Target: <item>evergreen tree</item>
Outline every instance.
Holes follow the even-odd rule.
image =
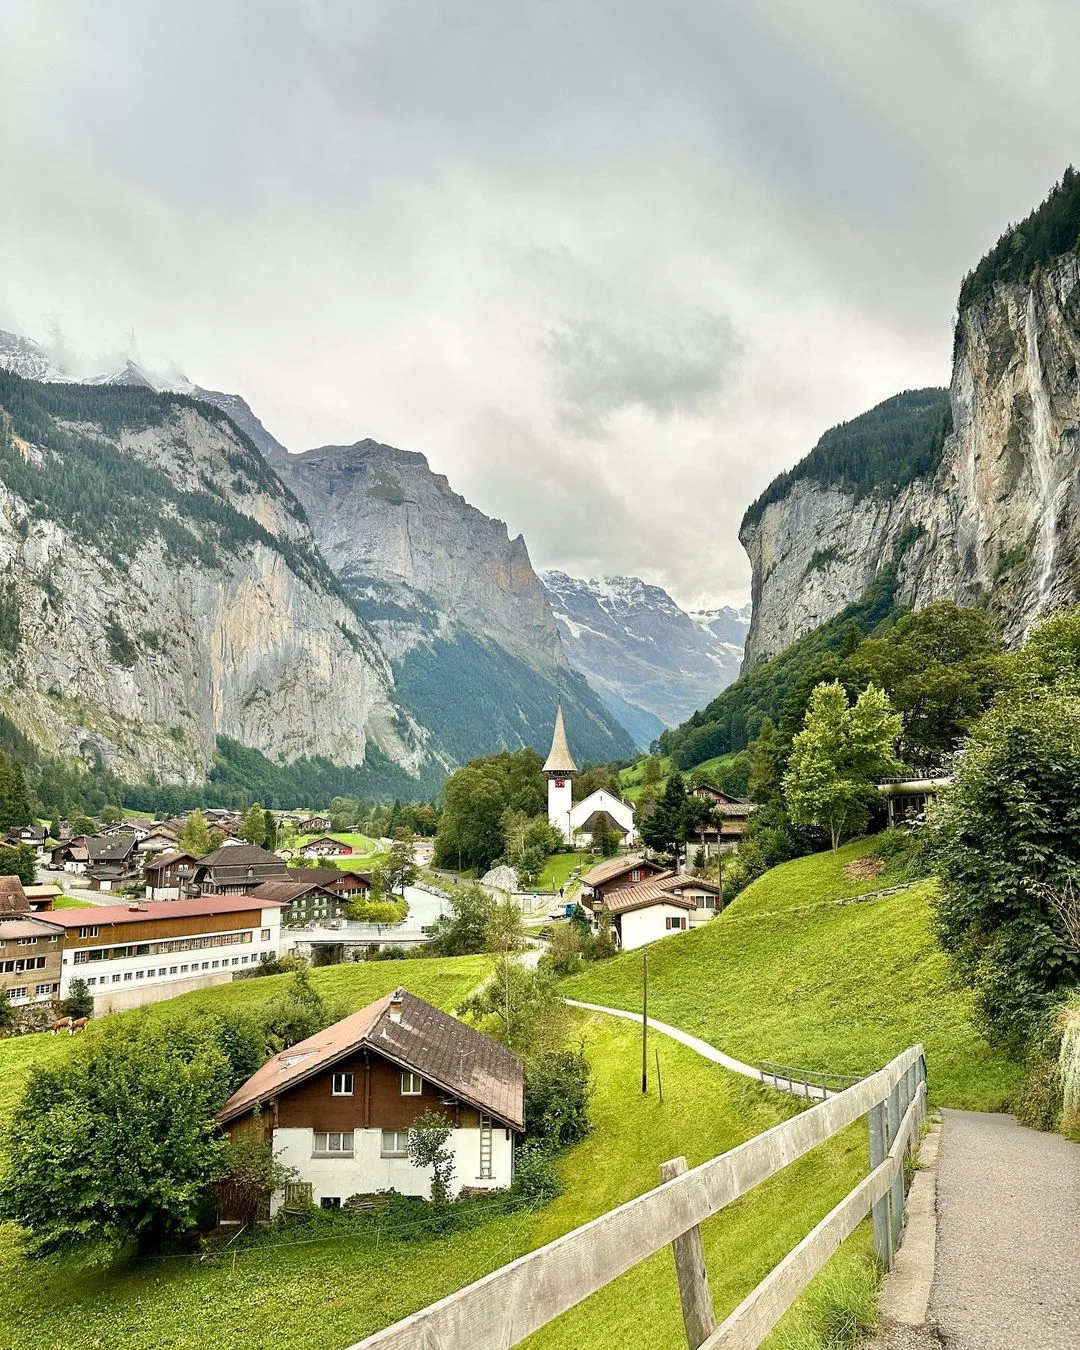
[[[660,853],[676,853],[686,837],[686,824],[685,815],[688,793],[681,773],[675,772],[669,778],[663,792],[654,809],[639,826],[642,839],[651,848]]]
[[[240,837],[246,842],[253,845],[262,845],[266,830],[263,808],[260,803],[253,803],[247,810],[244,815],[240,832]]]
[[[263,836],[261,842],[264,848],[272,852],[276,850],[278,842],[278,832],[276,819],[270,810],[266,809],[263,813]]]

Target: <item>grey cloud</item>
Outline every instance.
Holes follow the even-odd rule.
[[[613,413],[636,408],[662,423],[678,414],[697,416],[709,410],[726,381],[740,348],[729,318],[700,311],[690,311],[678,328],[669,319],[643,323],[621,318],[565,319],[550,331],[543,344],[553,370],[557,401],[554,413],[557,428],[585,436],[604,436]]]

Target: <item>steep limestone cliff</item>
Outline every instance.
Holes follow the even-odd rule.
[[[753,566],[753,616],[746,646],[748,665],[772,655],[858,598],[884,569],[896,567],[898,602],[913,608],[944,597],[966,605],[985,603],[1000,617],[1007,640],[1016,644],[1040,614],[1078,598],[1080,539],[1080,258],[1072,251],[1038,268],[1027,282],[999,281],[960,312],[950,397],[952,427],[935,470],[896,487],[885,483],[861,494],[840,483],[805,475],[747,514],[740,536]]]
[[[97,759],[128,781],[202,782],[211,766],[218,736],[228,736],[276,761],[323,755],[342,765],[359,765],[372,742],[394,763],[414,773],[426,759],[425,738],[402,712],[394,697],[392,671],[373,637],[351,608],[315,545],[298,503],[232,423],[187,401],[136,389],[33,384],[0,373],[0,658],[0,711],[45,751]]]
[[[448,765],[505,746],[548,746],[556,700],[561,699],[577,753],[588,759],[613,759],[634,753],[634,741],[567,660],[546,591],[535,573],[523,537],[510,539],[504,522],[489,518],[452,490],[445,476],[433,473],[423,455],[365,440],[353,445],[270,456],[270,462],[302,503],[321,550],[392,664],[399,695],[418,721],[431,731],[433,744]]]

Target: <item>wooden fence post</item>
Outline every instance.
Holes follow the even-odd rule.
[[[893,1251],[899,1246],[902,1239],[904,1199],[904,1170],[902,1164],[898,1169],[890,1189],[889,1200],[891,1239]],[[890,1148],[898,1136],[903,1115],[901,1100],[901,1083],[897,1082],[888,1095],[888,1140]]]
[[[876,1258],[887,1268],[892,1268],[893,1258],[888,1197],[884,1196],[872,1206],[873,1245]],[[884,1161],[887,1154],[885,1107],[882,1101],[871,1108],[868,1114],[870,1165],[871,1172]]]
[[[687,1340],[690,1350],[697,1350],[716,1328],[714,1308],[706,1271],[700,1227],[695,1225],[674,1240],[672,1245]],[[686,1172],[689,1166],[684,1156],[660,1164],[661,1181],[667,1181]]]

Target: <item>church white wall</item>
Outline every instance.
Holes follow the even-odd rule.
[[[571,808],[571,830],[578,830],[595,811],[603,810],[627,832],[627,843],[634,837],[634,808],[603,789],[599,789]]]
[[[567,776],[563,778],[548,777],[548,818],[551,825],[559,830],[564,839],[570,840],[572,827],[571,823],[573,807],[571,777]]]
[[[661,903],[625,913],[621,916],[622,950],[631,950],[661,938],[676,935],[680,930],[666,928],[666,917],[679,917],[689,924],[688,911],[684,908],[669,904]]]
[[[403,1194],[430,1197],[431,1170],[416,1168],[408,1158],[385,1158],[381,1156],[382,1129],[355,1129],[353,1157],[313,1157],[313,1130],[305,1128],[277,1128],[273,1133],[273,1151],[279,1163],[296,1169],[301,1181],[312,1183],[314,1203],[318,1204],[324,1197],[337,1197],[343,1202],[353,1194],[365,1194],[394,1189]],[[453,1130],[449,1143],[454,1155],[454,1172],[450,1187],[455,1196],[463,1187],[508,1188],[513,1180],[513,1133],[492,1122],[492,1177],[479,1177],[481,1130],[477,1127]],[[284,1196],[276,1193],[272,1207],[275,1212]]]

